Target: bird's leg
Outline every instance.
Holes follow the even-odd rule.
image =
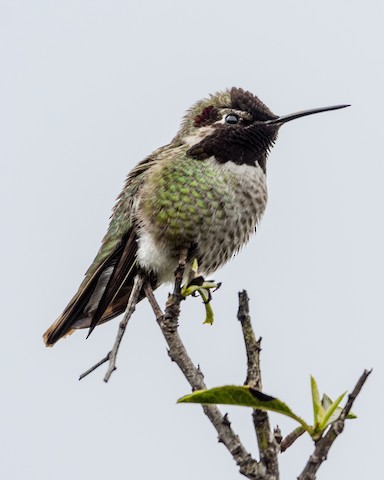
[[[212,297],[211,290],[216,291],[221,285],[221,283],[216,283],[210,280],[205,280],[203,276],[198,273],[198,264],[197,259],[194,259],[188,279],[188,283],[181,288],[181,294],[184,298],[190,295],[195,296],[198,294],[200,295],[205,305],[206,313],[205,324],[212,324],[214,320],[214,316],[212,308],[210,304]]]

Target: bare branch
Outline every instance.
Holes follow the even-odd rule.
[[[245,384],[250,386],[258,390],[262,391],[262,383],[260,365],[261,337],[257,341],[251,324],[251,321],[249,311],[249,298],[245,290],[238,293],[239,297],[239,305],[237,317],[241,324],[242,328],[243,334],[247,357],[247,375]]]
[[[135,276],[132,290],[128,302],[124,315],[119,325],[118,331],[114,345],[111,351],[100,361],[81,375],[80,374],[79,380],[80,380],[95,370],[100,366],[109,360],[109,366],[104,378],[104,382],[108,382],[114,370],[116,370],[116,364],[117,354],[129,320],[135,310],[136,306],[144,281],[144,276],[141,272]]]
[[[301,428],[303,427],[298,427],[289,434],[284,438],[282,440],[280,446],[280,452],[283,452],[282,453],[288,449],[299,437],[305,433],[305,429]]]
[[[176,362],[187,380],[191,386],[193,391],[205,389],[204,376],[200,368],[195,367],[186,350],[184,345],[179,336],[177,328],[178,318],[180,311],[180,303],[183,298],[180,294],[181,281],[178,283],[176,278],[174,293],[168,300],[164,314],[162,312],[156,300],[151,287],[148,283],[144,285],[144,290],[155,314],[158,323],[164,336],[169,348],[169,355],[172,361]],[[218,433],[218,440],[226,446],[239,467],[241,473],[248,478],[254,480],[268,479],[273,480],[277,480],[278,477],[267,476],[263,465],[259,464],[246,450],[240,441],[239,437],[233,431],[227,415],[223,416],[218,408],[214,405],[202,405],[203,410]],[[182,257],[176,274],[182,279],[184,270],[183,259]]]
[[[261,341],[260,337],[257,341],[252,326],[249,311],[249,298],[246,291],[239,292],[239,305],[237,317],[241,324],[242,328],[247,357],[247,375],[245,384],[262,391],[262,380],[260,363]],[[279,478],[278,455],[280,449],[279,445],[271,431],[268,414],[265,411],[254,409],[252,416],[260,453],[260,461],[265,467],[267,472],[269,472],[277,478]]]
[[[149,281],[145,283],[145,275],[140,272],[136,275],[130,297],[112,349],[104,358],[81,375],[79,379],[83,378],[105,363],[109,361],[109,366],[103,381],[107,383],[116,367],[116,360],[119,348],[129,320],[135,309],[142,288],[153,309],[157,321],[169,347],[168,353],[170,357],[179,367],[194,391],[206,389],[203,372],[193,364],[178,333],[178,320],[180,313],[180,303],[184,298],[181,294],[181,286],[184,275],[187,256],[187,249],[181,252],[178,268],[175,272],[175,282],[173,294],[169,296],[164,313],[158,305]],[[226,446],[239,467],[240,473],[252,480],[279,480],[278,453],[285,450],[303,433],[299,428],[282,440],[280,430],[271,431],[267,413],[260,410],[254,410],[252,415],[260,452],[260,462],[256,461],[244,447],[239,438],[233,431],[227,414],[223,415],[215,405],[202,405],[203,410],[218,433],[218,440]],[[315,449],[298,480],[315,480],[317,471],[326,458],[333,443],[339,434],[343,431],[345,420],[355,400],[368,377],[371,371],[364,371],[336,422],[332,424],[327,433],[316,444]],[[251,323],[249,311],[249,301],[247,293],[244,291],[239,293],[239,307],[237,317],[241,323],[247,356],[247,371],[246,384],[261,391],[262,385],[260,362],[261,338],[256,339]]]
[[[352,393],[348,396],[348,400],[340,415],[339,419],[332,424],[326,435],[317,442],[314,452],[310,457],[302,473],[298,478],[298,480],[315,480],[317,471],[321,465],[327,458],[328,452],[336,439],[343,431],[346,417],[350,411],[355,400],[362,388],[372,370],[365,370],[358,381]]]
[[[104,358],[94,365],[87,370],[79,376],[79,380],[81,380],[87,376],[99,367],[108,361],[110,357],[110,351]]]

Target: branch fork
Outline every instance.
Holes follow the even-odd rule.
[[[152,288],[143,273],[139,272],[135,278],[133,288],[112,349],[104,358],[81,375],[79,381],[105,363],[110,362],[103,381],[108,382],[112,374],[116,369],[116,361],[119,348],[128,323],[134,311],[141,291],[145,293],[154,313],[156,320],[167,343],[169,356],[179,367],[193,391],[206,389],[203,372],[193,364],[178,333],[178,321],[180,313],[180,302],[186,298],[180,293],[187,259],[187,249],[180,254],[179,264],[175,272],[175,281],[173,293],[168,298],[164,313],[161,309],[156,299]],[[251,413],[259,449],[260,459],[256,461],[242,444],[238,436],[233,430],[227,412],[223,415],[216,405],[202,404],[203,410],[217,432],[219,442],[224,444],[232,456],[239,468],[240,473],[250,480],[279,480],[278,456],[293,444],[304,432],[300,427],[283,439],[279,428],[271,429],[267,412],[256,409]],[[365,370],[357,383],[340,415],[339,419],[330,426],[325,435],[315,443],[315,448],[298,480],[315,480],[317,471],[326,458],[333,443],[343,430],[345,420],[371,371]],[[245,384],[262,392],[262,379],[260,363],[261,338],[256,339],[251,322],[249,310],[249,299],[246,292],[242,290],[239,294],[239,305],[237,317],[241,325],[247,357],[247,371]]]

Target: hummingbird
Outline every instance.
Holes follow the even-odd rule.
[[[97,254],[77,292],[60,316],[45,333],[43,337],[47,346],[51,346],[59,340],[77,329],[89,328],[90,332],[97,326],[123,313],[127,305],[135,276],[140,272],[144,273],[153,288],[173,281],[181,251],[188,251],[186,272],[190,271],[195,258],[202,276],[210,275],[227,262],[247,243],[259,223],[267,204],[266,168],[268,155],[276,140],[280,127],[287,122],[309,115],[343,108],[350,105],[339,105],[302,111],[284,116],[277,116],[255,95],[240,88],[232,88],[218,93],[197,102],[186,112],[178,132],[170,143],[156,150],[131,170],[113,209],[108,229]],[[142,291],[140,299],[146,295]]]

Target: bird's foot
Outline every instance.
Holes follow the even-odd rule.
[[[212,299],[212,295],[211,291],[216,291],[221,285],[221,283],[217,283],[211,280],[205,280],[203,276],[198,273],[198,263],[196,259],[193,262],[189,278],[188,284],[182,286],[181,291],[181,296],[186,297],[191,295],[195,297],[198,293],[201,297],[205,306],[206,316],[204,324],[213,324],[214,316],[212,308],[210,304]]]

